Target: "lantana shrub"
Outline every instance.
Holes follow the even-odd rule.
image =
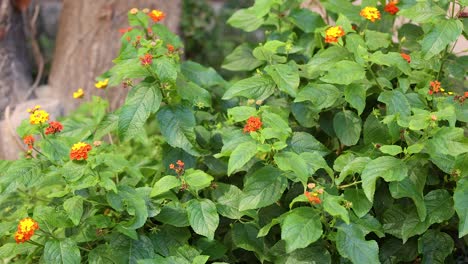
[[[17,263],[324,263],[451,263],[466,261],[468,225],[468,108],[465,76],[466,58],[452,55],[452,45],[466,30],[458,16],[467,1],[364,1],[361,7],[344,0],[323,1],[327,18],[301,7],[299,0],[257,0],[253,6],[236,12],[228,21],[231,26],[251,32],[257,30],[266,33],[264,42],[255,46],[242,44],[226,57],[222,68],[239,74],[237,79],[225,80],[214,69],[182,59],[183,48],[181,40],[160,23],[168,15],[159,10],[131,9],[128,14],[130,27],[122,29],[121,48],[112,68],[96,80],[96,89],[128,89],[127,101],[112,113],[104,99],[94,97],[61,122],[49,121],[47,110],[36,106],[17,131],[24,140],[25,158],[0,162],[0,259]],[[71,96],[84,101],[83,92],[79,90]],[[397,27],[394,21],[399,18],[409,21]]]

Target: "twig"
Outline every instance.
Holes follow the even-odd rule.
[[[36,5],[34,10],[34,14],[29,22],[28,27],[31,37],[31,44],[33,52],[33,56],[37,65],[38,69],[38,71],[37,75],[33,84],[23,99],[23,101],[27,100],[35,90],[38,86],[43,74],[44,66],[44,59],[40,49],[40,47],[36,38],[37,31],[36,28],[36,24],[40,9],[39,5]]]

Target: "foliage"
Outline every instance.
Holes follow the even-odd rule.
[[[442,263],[463,256],[467,246],[468,141],[467,137],[468,107],[464,93],[466,58],[453,56],[450,44],[466,30],[456,14],[447,11],[448,1],[429,2],[401,1],[397,15],[383,12],[385,1],[363,1],[382,10],[381,19],[372,22],[359,15],[361,8],[343,0],[330,0],[323,3],[328,13],[327,20],[307,9],[300,9],[300,0],[257,0],[253,6],[238,11],[227,21],[231,26],[248,31],[265,30],[266,40],[254,48],[242,44],[225,58],[225,69],[247,72],[247,77],[226,82],[214,69],[190,61],[180,62],[179,51],[182,47],[180,39],[160,24],[151,24],[143,12],[129,11],[130,30],[121,37],[122,47],[113,67],[97,79],[121,90],[122,81],[130,90],[125,103],[114,112],[107,112],[108,103],[97,97],[63,120],[63,131],[45,136],[43,123],[32,125],[25,121],[18,131],[20,136],[35,135],[41,139],[29,144],[34,149],[18,161],[1,161],[0,194],[1,240],[0,257],[20,263],[312,263],[392,263],[405,262]],[[19,219],[29,216],[38,222],[39,229],[28,243],[15,245],[13,235]],[[330,25],[324,21],[333,21],[344,30],[345,35],[325,36]],[[395,32],[393,26],[397,16],[403,16],[414,22],[403,25]],[[80,160],[69,160],[71,146],[80,154]],[[410,55],[410,62],[401,56],[402,52]],[[394,32],[398,42],[392,42]]]

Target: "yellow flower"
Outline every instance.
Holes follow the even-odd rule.
[[[96,82],[95,85],[96,88],[101,89],[105,89],[107,87],[109,80],[110,79],[104,79],[106,80]]]
[[[381,15],[378,9],[374,7],[370,7],[368,6],[361,10],[360,15],[361,16],[373,22],[377,21],[375,20],[380,20],[381,16]]]
[[[38,229],[38,223],[31,218],[29,217],[22,219],[19,223],[18,227],[18,231],[22,233],[27,233],[32,232]]]
[[[42,124],[46,123],[49,119],[49,113],[43,110],[35,110],[31,112],[30,117],[30,124]]]
[[[325,38],[325,42],[329,43],[338,42],[338,38],[343,36],[346,34],[341,26],[331,26],[333,27],[329,27],[325,32],[326,37]]]
[[[73,98],[77,99],[82,98],[83,98],[84,94],[84,92],[82,88],[80,88],[75,92],[73,94]]]

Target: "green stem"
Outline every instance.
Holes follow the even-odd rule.
[[[341,185],[337,188],[341,189],[344,189],[348,187],[354,186],[359,184],[363,182],[361,181],[357,181],[349,184]]]
[[[369,68],[369,72],[370,72],[378,87],[383,91],[384,91],[383,85],[382,87],[381,84],[378,82],[377,77],[375,73],[372,68],[372,65],[370,65]]]
[[[26,242],[40,247],[44,247],[45,246],[41,244],[30,239],[31,240],[26,241]]]

